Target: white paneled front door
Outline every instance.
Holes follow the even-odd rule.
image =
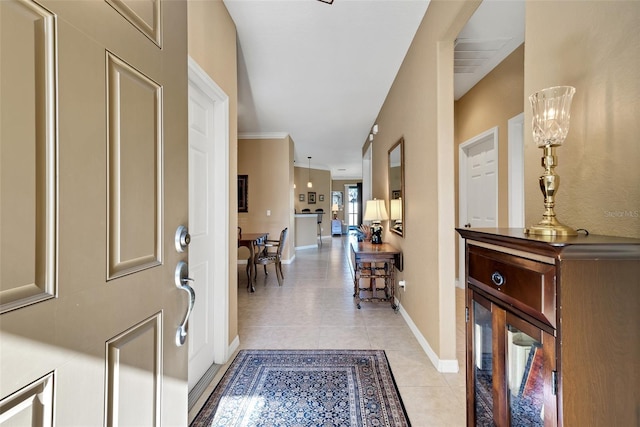
[[[118,425],[171,426],[187,424],[187,347],[176,342],[177,328],[184,320],[189,298],[175,285],[174,267],[187,256],[175,250],[174,235],[177,226],[187,223],[187,23],[185,2],[112,0],[96,1],[1,0],[0,5],[0,349],[0,425],[114,426]]]

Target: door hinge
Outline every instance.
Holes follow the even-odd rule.
[[[551,372],[552,391],[553,395],[557,395],[558,391],[558,377],[557,370],[556,372],[555,370]]]
[[[465,307],[465,323],[468,323],[469,321],[469,308],[467,307]]]

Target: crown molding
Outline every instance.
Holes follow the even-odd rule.
[[[238,139],[284,139],[290,135],[286,132],[260,132],[256,133],[246,132],[239,132],[238,135]]]

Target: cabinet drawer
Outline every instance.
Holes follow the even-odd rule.
[[[540,262],[527,259],[510,254],[476,246],[468,245],[468,279],[469,283],[502,300],[506,305],[510,305],[555,328],[556,324],[556,305],[555,266]]]

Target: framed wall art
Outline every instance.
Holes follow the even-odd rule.
[[[244,213],[248,212],[248,175],[238,175],[238,212],[244,212]]]
[[[308,192],[308,204],[316,204],[316,192]]]

